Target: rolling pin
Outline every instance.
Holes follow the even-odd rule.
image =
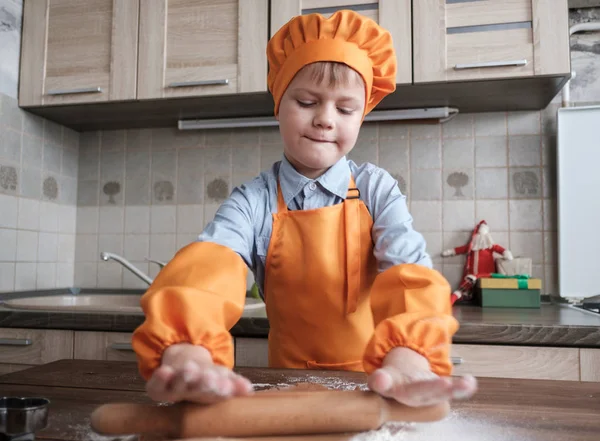
[[[431,422],[444,418],[449,412],[449,403],[425,407],[410,407],[368,391],[282,391],[276,394],[258,394],[228,399],[214,404],[180,403],[164,406],[124,403],[105,404],[95,409],[91,416],[91,426],[97,433],[105,435],[152,434],[163,434],[171,438],[210,437],[249,437],[359,432],[378,429],[386,422],[400,421],[405,422]]]
[[[257,437],[242,437],[236,438],[214,437],[200,437],[176,439],[160,437],[148,437],[143,436],[138,437],[138,441],[356,441],[357,437],[360,437],[367,432],[353,432],[351,433],[317,434],[277,436]],[[364,435],[362,439],[367,439]]]

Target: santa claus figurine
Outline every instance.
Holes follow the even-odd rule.
[[[471,300],[473,288],[477,279],[481,277],[489,277],[491,273],[496,272],[495,253],[501,255],[504,259],[511,260],[513,259],[512,253],[508,250],[499,245],[495,244],[490,234],[488,225],[484,219],[474,229],[469,243],[465,245],[443,251],[442,256],[447,257],[466,253],[467,257],[463,273],[463,279],[460,285],[451,295],[451,301],[453,305],[459,298],[463,301]]]

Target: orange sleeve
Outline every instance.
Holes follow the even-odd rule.
[[[450,287],[446,279],[437,271],[418,264],[401,264],[392,267],[378,275],[375,280],[371,292],[371,303],[375,325],[375,331],[366,348],[363,360],[364,369],[368,374],[381,367],[385,355],[392,349],[399,346],[410,348],[427,358],[433,372],[442,376],[450,375],[452,371],[450,356],[450,349],[453,334],[458,330],[458,322],[452,315]]]
[[[181,249],[175,256],[160,272],[140,301],[146,320],[133,332],[132,345],[137,356],[139,371],[144,379],[149,379],[156,368],[160,365],[163,351],[170,345],[185,342],[205,347],[211,353],[214,363],[232,368],[234,363],[233,342],[229,331],[242,316],[245,299],[247,266],[241,257],[231,249],[217,244],[206,242],[195,242]]]

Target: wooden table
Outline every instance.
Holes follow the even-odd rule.
[[[590,383],[563,381],[502,379],[481,378],[479,394],[467,401],[455,401],[451,414],[444,421],[422,425],[402,425],[396,428],[396,440],[475,441],[543,441],[600,440],[600,383]],[[97,406],[109,402],[122,402],[151,403],[144,391],[144,382],[138,374],[136,364],[131,362],[62,360],[0,377],[0,396],[43,396],[51,400],[48,427],[35,435],[37,440],[76,440],[99,441],[112,439],[97,435],[89,430],[89,415]],[[250,379],[258,390],[305,381],[320,383],[336,389],[364,388],[365,378],[364,374],[345,372],[240,368],[236,370]],[[361,436],[361,441],[378,438]]]

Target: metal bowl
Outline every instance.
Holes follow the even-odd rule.
[[[33,433],[46,427],[48,416],[48,406],[50,402],[48,399],[37,397],[0,397],[0,434],[9,435],[9,436]]]

